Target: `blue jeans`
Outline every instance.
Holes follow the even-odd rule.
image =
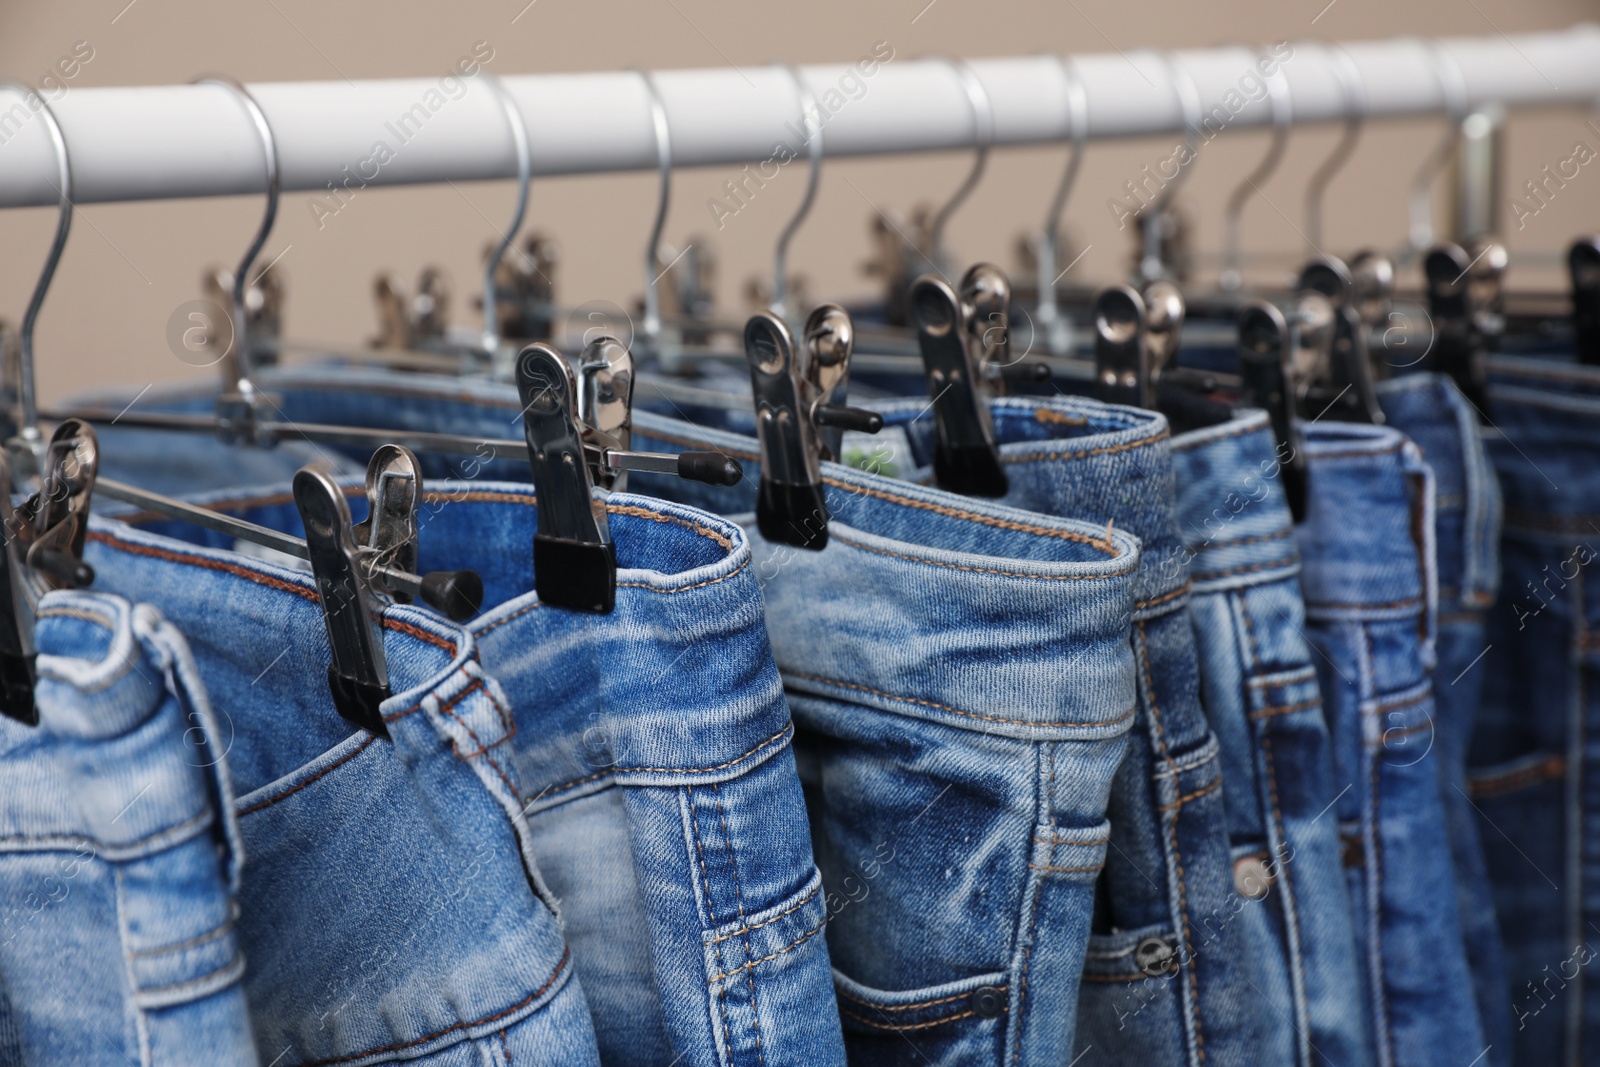
[[[1447,377],[1433,374],[1417,374],[1381,383],[1378,394],[1389,425],[1407,435],[1420,447],[1434,477],[1438,595],[1437,664],[1434,674],[1435,744],[1453,861],[1458,904],[1485,1043],[1493,1048],[1483,1061],[1486,1067],[1505,1067],[1511,1063],[1512,1025],[1504,957],[1478,823],[1467,784],[1467,754],[1485,676],[1485,622],[1498,588],[1501,503],[1498,483],[1480,436],[1479,415]]]
[[[1272,1031],[1281,1026],[1251,986],[1258,970],[1243,925],[1232,921],[1236,913],[1218,744],[1201,711],[1196,651],[1188,613],[1189,573],[1174,519],[1174,481],[1166,419],[1155,413],[1063,396],[1049,401],[1021,398],[994,401],[991,412],[1011,488],[1005,501],[1037,513],[1084,518],[1102,529],[1119,528],[1140,538],[1144,551],[1136,582],[1131,641],[1137,672],[1136,722],[1110,797],[1111,850],[1099,889],[1080,1005],[1079,1052],[1123,1063],[1254,1064]],[[931,458],[935,431],[923,400],[876,404],[888,423],[906,431],[915,455]]]
[[[742,528],[704,513],[642,497],[613,493],[608,510],[620,568],[615,611],[604,617],[543,607],[534,595],[531,551],[537,513],[529,486],[486,482],[433,482],[419,516],[421,570],[475,568],[484,581],[486,610],[468,626],[483,663],[504,695],[499,726],[473,740],[473,749],[498,754],[495,767],[526,823],[542,877],[561,905],[565,934],[594,1019],[602,1062],[611,1065],[825,1065],[845,1059],[823,929],[828,912],[815,862],[792,747],[793,728],[765,630],[757,572]],[[198,497],[208,505],[274,528],[298,531],[298,513],[280,494],[216,493]],[[166,531],[204,540],[212,535],[173,525]]]
[[[385,649],[393,695],[382,707],[393,743],[353,729],[332,708],[326,684],[327,638],[311,575],[297,570],[95,519],[85,557],[96,570],[96,586],[154,607],[184,631],[200,678],[221,721],[217,733],[230,776],[245,859],[235,931],[248,965],[244,979],[260,1063],[456,1064],[467,1061],[557,1065],[598,1063],[592,1023],[512,784],[502,743],[512,730],[504,692],[481,668],[474,635],[425,610],[401,605],[384,613]]]
[[[33,729],[0,717],[0,1000],[0,1064],[88,1067],[119,1065],[253,1067],[258,1063],[241,977],[246,969],[234,916],[242,852],[225,752],[227,735],[197,681],[193,659],[178,632],[149,607],[98,593],[55,593],[44,597],[37,626],[39,727]]]
[[[1283,1025],[1273,1028],[1259,1058],[1261,1063],[1358,1065],[1371,1062],[1370,1022],[1364,1001],[1350,992],[1362,970],[1341,853],[1332,749],[1305,623],[1293,522],[1278,473],[1288,453],[1278,447],[1265,414],[1252,412],[1223,425],[1180,435],[1171,444],[1176,475],[1178,527],[1192,556],[1190,613],[1199,655],[1202,701],[1220,747],[1236,888],[1240,895],[1239,921],[1254,951],[1254,984]]]
[[[1364,951],[1365,990],[1373,1021],[1378,1064],[1452,1066],[1470,1063],[1484,1051],[1454,886],[1455,876],[1442,798],[1432,679],[1437,592],[1435,560],[1433,476],[1416,445],[1391,428],[1326,422],[1307,426],[1308,513],[1297,532],[1308,626],[1333,746],[1338,815],[1357,933]]]
[[[1134,660],[1128,637],[1139,547],[1128,534],[961,497],[825,464],[834,543],[822,554],[767,544],[752,533],[753,571],[765,594],[767,626],[795,718],[794,752],[806,793],[846,1047],[852,1062],[866,1064],[1067,1062],[1074,1047],[1076,1002],[1088,939],[1095,879],[1105,861],[1107,796],[1135,713]],[[519,403],[507,388],[423,376],[323,370],[280,373],[269,382],[291,417],[497,436],[517,435]],[[631,486],[731,514],[754,509],[757,465],[755,440],[636,412],[634,442],[638,448],[720,447],[746,462],[746,482],[728,490],[633,473]],[[456,475],[527,477],[525,464],[423,458]]]
[[[1505,948],[1516,1063],[1579,1065],[1600,1058],[1600,984],[1589,967],[1600,948],[1600,870],[1594,847],[1600,808],[1600,642],[1600,595],[1592,585],[1600,542],[1600,375],[1592,369],[1542,360],[1508,358],[1491,361],[1490,420],[1483,434],[1505,498],[1501,591],[1487,621],[1482,702],[1469,756],[1470,778]]]

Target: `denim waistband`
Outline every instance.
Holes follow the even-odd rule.
[[[1300,564],[1295,542],[1294,526],[1280,475],[1281,463],[1288,453],[1279,447],[1265,412],[1249,411],[1226,423],[1186,433],[1172,439],[1171,448],[1176,473],[1176,512],[1178,528],[1191,554],[1190,573],[1196,593],[1255,585],[1298,573]]]
[[[1499,566],[1498,534],[1501,518],[1501,500],[1498,482],[1479,437],[1479,415],[1449,378],[1434,374],[1415,374],[1379,383],[1378,394],[1389,425],[1404,433],[1419,446],[1435,480],[1438,564],[1441,607],[1454,605],[1482,611],[1491,605],[1498,588]]]
[[[1425,646],[1430,648],[1437,601],[1432,474],[1417,445],[1395,429],[1382,426],[1330,422],[1310,425],[1306,430],[1308,477],[1319,480],[1310,498],[1308,519],[1296,529],[1308,618],[1375,618],[1417,616],[1424,626]]]
[[[1157,412],[1103,403],[1087,398],[1061,396],[1045,399],[1022,397],[1000,398],[990,402],[995,434],[1010,483],[1006,503],[1040,513],[1068,516],[1105,526],[1115,517],[1115,525],[1138,537],[1143,548],[1134,597],[1141,612],[1178,610],[1188,581],[1182,544],[1173,523],[1173,480],[1167,419]],[[937,431],[925,399],[874,402],[887,425],[903,427],[918,455],[930,462]]]
[[[1139,570],[1139,541],[1126,532],[1097,524],[1055,518],[871,474],[832,462],[821,466],[830,518],[830,547],[821,553],[769,544],[752,532],[757,572],[771,618],[815,617],[814,625],[771,625],[774,652],[789,686],[965,728],[1035,739],[1102,736],[1126,730],[1133,705],[1131,653],[1126,640],[1134,574]],[[756,440],[637,412],[635,438],[683,447],[716,448],[752,464],[760,459]],[[985,704],[981,713],[970,706],[979,693]]]
[[[1600,545],[1600,515],[1592,504],[1600,498],[1600,465],[1573,461],[1576,455],[1594,455],[1600,448],[1600,369],[1522,358],[1489,360],[1491,425],[1483,431],[1490,450],[1497,453],[1496,463],[1505,500],[1505,531],[1522,539]]]

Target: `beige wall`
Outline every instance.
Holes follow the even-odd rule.
[[[1229,4],[1075,0],[814,0],[806,4],[713,0],[475,0],[383,2],[160,0],[0,1],[0,73],[35,83],[81,40],[94,49],[72,86],[176,83],[215,70],[249,81],[412,76],[442,70],[480,39],[493,45],[496,73],[849,60],[887,39],[900,55],[1011,55],[1315,38],[1345,40],[1408,35],[1488,35],[1557,28],[1600,16],[1594,0],[1334,0],[1237,0]],[[40,322],[37,343],[44,400],[112,382],[137,387],[196,373],[167,350],[166,322],[174,307],[196,297],[203,265],[236,260],[260,216],[259,199],[230,199],[84,207]],[[480,248],[511,210],[509,182],[367,191],[319,233],[303,195],[287,195],[265,257],[279,255],[288,286],[287,329],[292,336],[358,344],[375,328],[368,291],[374,270],[390,267],[409,280],[426,261],[442,263],[455,278],[457,322],[470,320]],[[539,181],[533,193],[529,222],[561,240],[560,297],[569,304],[599,297],[629,303],[640,289],[637,266],[654,205],[650,175]],[[870,203],[902,209],[947,195],[966,171],[966,155],[830,163],[813,216],[793,246],[792,261],[820,296],[863,290]],[[1405,182],[1438,136],[1438,123],[1372,125],[1327,200],[1329,250],[1397,244],[1405,228]],[[1010,268],[1016,234],[1038,224],[1060,171],[1061,149],[996,152],[984,182],[951,225],[950,242],[966,259],[989,258]],[[1129,247],[1105,205],[1120,183],[1167,146],[1164,140],[1091,147],[1068,217],[1075,236],[1093,247],[1073,272],[1088,282],[1120,277]],[[1287,160],[1245,215],[1245,248],[1279,255],[1257,274],[1270,279],[1289,267],[1303,243],[1278,209],[1299,225],[1302,182],[1337,137],[1330,128],[1294,135]],[[803,192],[802,169],[794,166],[717,235],[722,308],[742,312],[744,279],[768,268],[773,240]],[[1557,285],[1556,257],[1575,232],[1600,230],[1600,168],[1586,168],[1558,199],[1509,238],[1515,284]],[[1265,150],[1265,133],[1229,135],[1208,149],[1185,190],[1202,254],[1221,248],[1221,201]],[[1570,154],[1575,140],[1600,148],[1590,115],[1570,111],[1515,116],[1510,127],[1505,173],[1513,187]],[[53,208],[0,212],[0,317],[19,319],[53,229]],[[712,226],[706,204],[732,169],[680,172],[666,235],[674,243]]]

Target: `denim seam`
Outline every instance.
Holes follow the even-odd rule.
[[[837,995],[861,1005],[880,1012],[898,1012],[930,1007],[958,1001],[967,1001],[971,996],[971,992],[966,992],[949,996],[900,1005],[881,1005],[871,1003],[836,986],[835,991]],[[1008,991],[1008,985],[1002,984],[994,988],[1002,993]]]
[[[1482,799],[1503,796],[1543,782],[1562,780],[1566,774],[1566,759],[1560,756],[1550,755],[1531,766],[1510,773],[1497,775],[1469,775],[1469,790],[1472,797]]]
[[[618,588],[636,588],[663,594],[674,594],[698,589],[728,581],[736,577],[748,567],[752,558],[747,556],[735,569],[724,575],[690,584],[667,588],[660,588],[650,583],[632,582],[617,582]]]
[[[1312,698],[1288,705],[1280,705],[1270,706],[1250,713],[1249,718],[1253,721],[1260,721],[1277,716],[1291,714],[1321,706],[1321,698]]]
[[[206,557],[180,553],[126,541],[104,532],[90,531],[87,536],[89,540],[109,546],[111,550],[157,558],[173,563],[226,573],[253,583],[296,595],[313,603],[321,604],[321,597],[315,590],[251,569]],[[449,652],[453,656],[457,654],[455,643],[402,621],[384,618],[382,622],[383,628],[403,632]]]
[[[1122,555],[1111,542],[1080,533],[998,518],[946,505],[937,504],[865,486],[852,484],[843,480],[824,476],[823,481],[827,484],[848,493],[869,496],[916,509],[929,511],[946,517],[972,521],[997,528],[1073,541],[1089,545],[1113,558],[1118,558]]]
[[[1130,442],[1068,452],[1054,451],[1002,455],[1002,463],[1017,464],[1027,462],[1051,462],[1077,459],[1101,455],[1119,453],[1154,445],[1170,438],[1170,430],[1164,425],[1158,433]]]
[[[1401,440],[1385,448],[1370,450],[1327,451],[1317,450],[1309,451],[1309,457],[1317,460],[1336,459],[1366,459],[1396,454],[1402,451],[1409,439],[1403,437]]]
[[[547,606],[546,602],[536,600],[528,605],[511,614],[486,625],[476,632],[480,639],[502,626],[521,618],[539,608]]]
[[[804,907],[811,901],[822,888],[820,880],[815,887],[800,900],[789,908],[777,915],[757,923],[741,926],[739,929],[709,940],[705,944],[715,944],[734,937],[743,936],[754,930],[773,924]]]
[[[752,960],[730,972],[714,976],[708,981],[712,983],[721,981],[747,969],[751,969],[760,964],[768,962],[796,949],[823,930],[828,920],[826,914],[823,919],[810,930],[785,947],[758,959]]]
[[[546,797],[600,778],[627,773],[709,774],[729,768],[753,756],[764,748],[784,740],[794,729],[791,721],[782,730],[738,756],[721,764],[701,768],[649,767],[634,766],[626,767],[611,766],[605,770],[542,790],[526,802],[531,804]]]
[[[1259,432],[1267,428],[1268,424],[1252,420],[1248,420],[1226,432],[1207,435],[1201,439],[1186,441],[1182,440],[1187,434],[1178,436],[1170,447],[1172,451],[1191,451],[1206,447],[1216,442]]]
[[[974,1017],[976,1013],[970,1009],[962,1013],[933,1020],[916,1023],[894,1023],[871,1020],[850,1011],[840,1008],[842,1014],[863,1024],[876,1029],[891,1031],[906,1031],[924,1029],[963,1019]]]
[[[1105,983],[1122,982],[1151,981],[1156,980],[1157,976],[1147,975],[1142,973],[1132,974],[1116,974],[1112,975],[1086,973],[1081,976],[1082,981]]]
[[[224,987],[242,976],[244,969],[244,960],[242,955],[236,951],[225,962],[203,975],[172,984],[157,986],[143,987],[136,984],[133,989],[134,998],[141,999],[152,996],[162,996],[180,993],[186,990],[209,986],[220,983]],[[237,972],[229,976],[230,971]]]
[[[1052,865],[1029,864],[1030,869],[1050,872],[1065,873],[1072,873],[1102,870],[1106,864],[1102,862],[1094,865],[1065,867]]]
[[[489,753],[489,749],[469,724],[454,713],[455,700],[449,703],[440,705],[441,712],[464,728],[468,734],[478,746],[478,752],[466,757],[462,755],[454,740],[451,741],[451,748],[457,758],[465,762],[479,755],[493,768],[506,787],[519,809],[527,806],[505,772]],[[508,739],[503,736],[502,741]]]
[[[1039,722],[990,716],[961,710],[949,705],[917,698],[899,696],[863,685],[835,680],[822,676],[793,671],[785,671],[787,675],[820,683],[868,693],[888,699],[932,708],[965,717],[987,721],[1044,728],[1090,728],[1116,725],[1136,715],[1138,708],[1132,708],[1120,715],[1104,722]]]
[[[833,539],[858,550],[921,564],[966,572],[1013,578],[1052,581],[1081,581],[1104,580],[1120,577],[1133,573],[1133,568],[1100,575],[1056,575],[1016,572],[949,563],[868,546],[845,537],[834,531]]]
[[[1314,667],[1307,666],[1258,676],[1247,679],[1247,685],[1252,688],[1267,687],[1272,688],[1287,687],[1317,681]],[[1252,652],[1253,663],[1259,663]]]
[[[699,827],[699,818],[693,799],[693,786],[684,787],[684,795],[691,832],[701,873],[701,883],[708,919],[712,928],[719,926],[711,891],[711,884]],[[717,989],[713,995],[721,1018],[723,1038],[731,1044],[732,1033],[728,1018],[726,1003],[726,990]],[[719,972],[726,970],[721,947],[718,943],[714,949],[717,968]],[[708,980],[708,986],[715,987],[719,979],[714,977]]]
[[[238,813],[241,818],[264,808],[275,804],[304,789],[332,771],[359,756],[377,739],[376,735],[369,735],[367,739],[349,753],[283,792],[258,801]]]
[[[541,987],[522,1001],[494,1014],[476,1020],[458,1022],[442,1029],[413,1040],[351,1054],[302,1063],[298,1067],[320,1067],[352,1061],[379,1054],[395,1052],[424,1044],[455,1031],[468,1029],[500,1020],[534,1003],[548,991],[562,973],[570,959],[570,948],[568,946],[549,977]]]
[[[1201,798],[1219,789],[1223,785],[1220,777],[1200,789],[1178,797],[1173,801],[1167,804],[1159,806],[1157,810],[1163,813],[1176,811],[1188,803]]]
[[[1147,610],[1178,599],[1189,594],[1192,590],[1192,583],[1186,581],[1183,586],[1151,599],[1136,602],[1134,606],[1135,610]]]
[[[1110,835],[1085,841],[1079,841],[1057,837],[1044,838],[1034,835],[1033,840],[1039,843],[1055,845],[1064,845],[1076,847],[1092,847],[1109,843]]]
[[[1290,557],[1284,559],[1239,566],[1217,570],[1197,570],[1192,573],[1192,577],[1195,582],[1283,568],[1295,566],[1298,562],[1296,558]]]
[[[1140,660],[1144,670],[1147,695],[1147,702],[1156,736],[1159,754],[1173,776],[1177,776],[1179,770],[1171,756],[1160,718],[1159,708],[1155,699],[1155,690],[1152,669],[1149,656],[1147,630],[1144,622],[1140,620],[1137,624],[1138,628],[1138,638],[1137,643]]]
[[[1225,548],[1263,543],[1273,541],[1288,539],[1294,537],[1294,531],[1292,527],[1284,527],[1272,533],[1228,540],[1207,540],[1202,547],[1209,548]]]
[[[1013,1063],[1020,1063],[1022,1052],[1025,1018],[1024,1008],[1026,998],[1028,973],[1031,962],[1031,953],[1037,929],[1037,917],[1040,903],[1044,894],[1043,880],[1030,878],[1033,890],[1033,897],[1024,952],[1016,995],[1016,1006],[1014,1014],[1010,1021],[1015,1028],[1015,1041],[1013,1047]],[[1047,847],[1046,862],[1052,861],[1056,845],[1052,840]],[[1030,862],[1029,868],[1040,869]]]
[[[502,1048],[502,1052],[505,1059],[506,1067],[512,1067],[512,1056],[509,1047],[508,1039],[506,1030],[500,1030],[499,1035]]]
[[[733,877],[738,917],[742,925],[746,923],[746,914],[742,898],[742,887],[737,868],[737,857],[728,828],[725,811],[720,794],[720,784],[713,782],[711,786],[721,826],[724,845]],[[761,1039],[759,1015],[753,971],[748,969],[745,973],[751,1000],[750,1005],[759,1067],[765,1067],[764,1054]],[[740,938],[748,964],[751,958],[751,949],[747,929]]]
[[[1305,963],[1301,940],[1301,927],[1297,902],[1288,862],[1280,854],[1276,857],[1278,873],[1282,881],[1280,908],[1285,914],[1287,948],[1292,947],[1292,956],[1289,962],[1290,981],[1298,1023],[1295,1027],[1302,1059],[1308,1059],[1310,1024],[1304,973]],[[1277,781],[1274,752],[1266,728],[1258,735],[1268,786],[1268,792],[1274,830],[1280,847],[1288,845]],[[1314,706],[1320,705],[1320,700],[1308,702]]]
[[[234,918],[231,913],[224,922],[208,931],[180,942],[151,949],[129,949],[130,956],[135,959],[148,959],[188,950],[218,939],[228,934],[233,929]]]
[[[1305,603],[1306,609],[1319,608],[1362,610],[1396,610],[1404,608],[1421,607],[1425,605],[1425,598],[1414,597],[1404,600],[1373,604],[1373,603],[1307,599]]]
[[[1068,415],[1050,408],[1041,406],[1034,409],[1033,416],[1034,420],[1040,423],[1080,426],[1088,426],[1089,418]]]

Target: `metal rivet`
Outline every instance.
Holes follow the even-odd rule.
[[[1264,857],[1253,855],[1237,859],[1233,866],[1234,887],[1238,894],[1248,899],[1259,900],[1267,896],[1274,882],[1274,876]]]
[[[1175,967],[1177,954],[1174,945],[1163,937],[1149,937],[1139,942],[1134,951],[1134,962],[1144,974],[1151,977],[1157,977],[1170,973]]]
[[[1004,1014],[1007,1006],[1005,993],[1002,989],[991,986],[985,986],[974,990],[971,999],[972,1009],[978,1017],[991,1018]]]

